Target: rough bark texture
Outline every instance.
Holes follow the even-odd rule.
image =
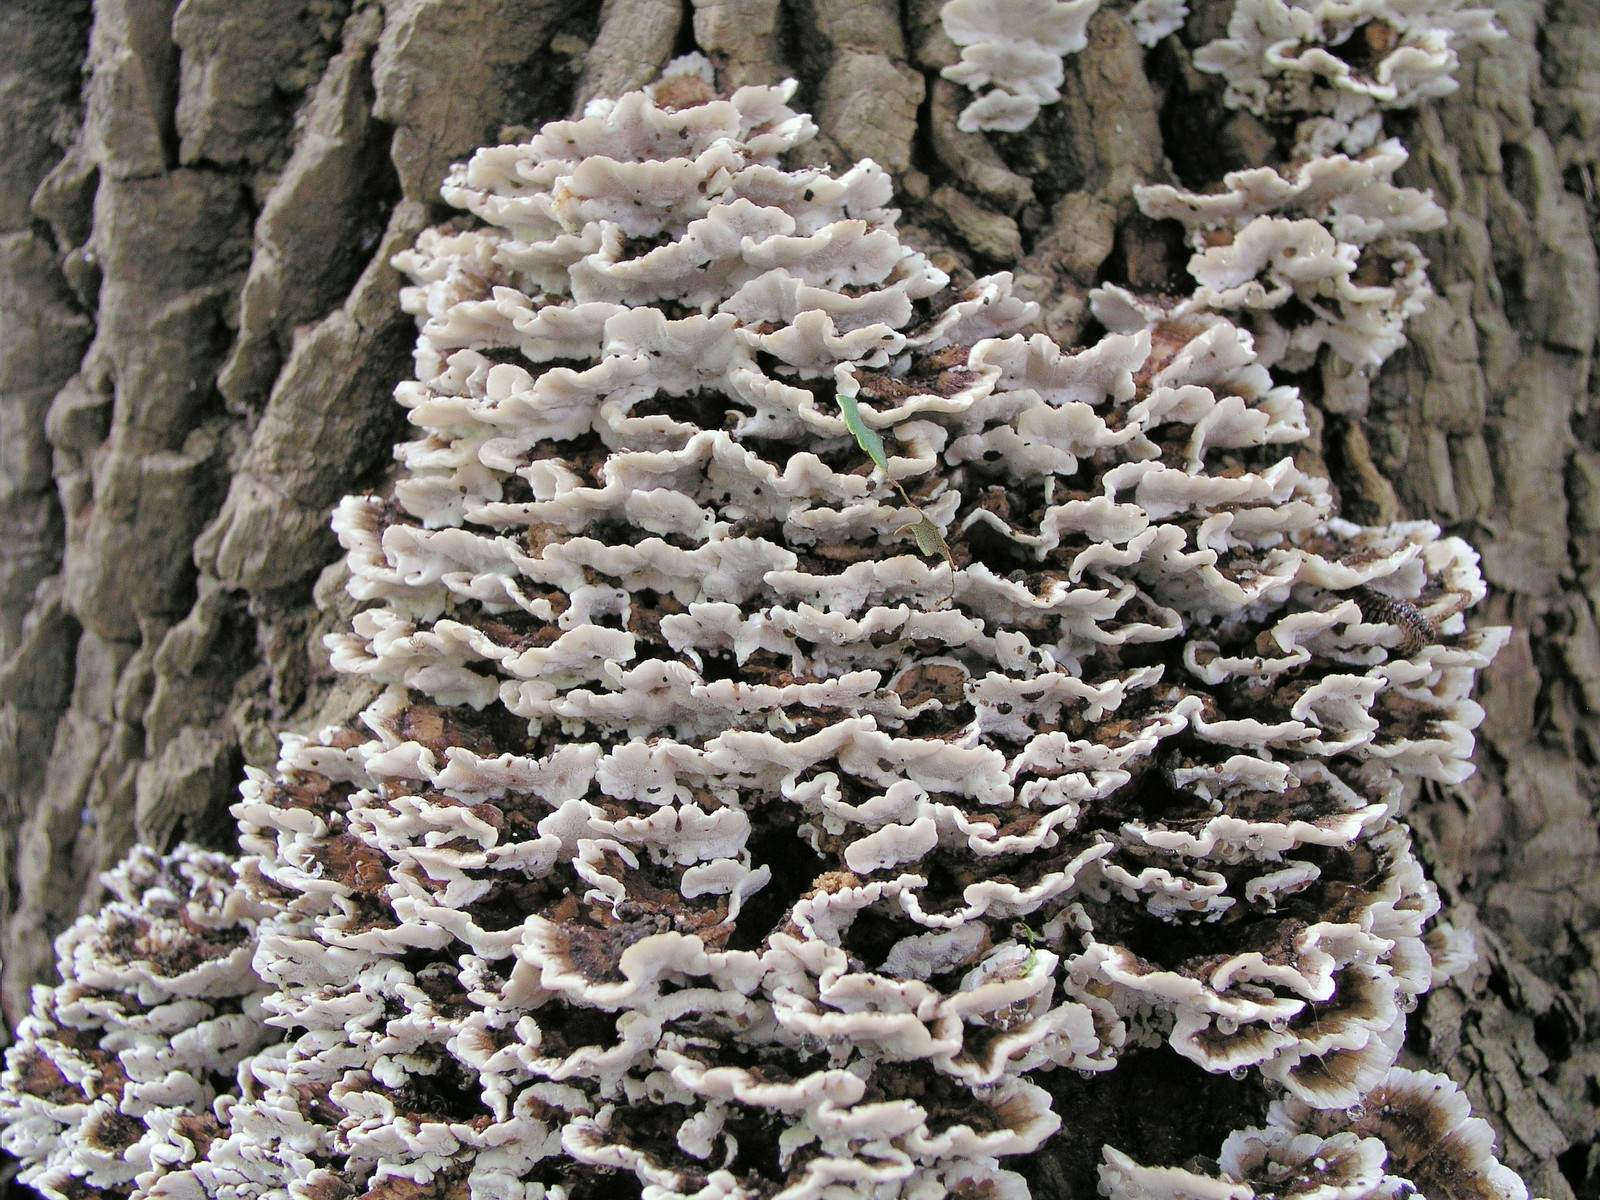
[[[650,80],[669,56],[698,45],[733,85],[794,76],[823,129],[818,156],[872,157],[899,174],[909,235],[954,272],[1012,266],[1063,343],[1083,330],[1088,287],[1107,279],[1155,288],[1181,281],[1177,236],[1138,215],[1130,185],[1173,178],[1195,185],[1261,158],[1266,131],[1221,106],[1219,82],[1192,69],[1187,48],[1221,32],[1231,4],[1202,0],[1183,35],[1145,52],[1109,3],[1068,65],[1064,97],[1022,135],[962,134],[954,119],[969,95],[937,75],[956,54],[924,0],[155,0],[0,0],[0,538],[0,855],[10,887],[0,895],[0,1001],[13,1024],[51,968],[50,938],[97,899],[93,879],[137,838],[162,844],[181,833],[227,844],[226,810],[244,762],[271,765],[277,732],[346,717],[368,697],[329,672],[320,636],[348,616],[326,512],[343,492],[385,486],[389,447],[403,430],[389,391],[408,371],[409,328],[388,258],[443,211],[435,196],[446,166],[477,145]],[[1348,512],[1362,519],[1431,516],[1479,546],[1494,591],[1484,618],[1518,630],[1486,681],[1478,776],[1462,788],[1426,788],[1410,815],[1456,920],[1478,933],[1483,961],[1466,986],[1433,993],[1412,1025],[1415,1059],[1447,1068],[1502,1134],[1505,1158],[1544,1197],[1600,1195],[1600,844],[1596,821],[1600,702],[1600,414],[1591,370],[1599,321],[1600,7],[1592,0],[1500,0],[1505,40],[1466,59],[1461,92],[1394,125],[1414,155],[1401,182],[1433,188],[1452,220],[1427,246],[1437,293],[1381,379],[1369,414],[1325,421],[1321,448]],[[1060,1082],[1060,1101],[1087,1114],[1131,1111],[1145,1094],[1161,1119],[1115,1139],[1151,1161],[1215,1152],[1214,1134],[1237,1123],[1237,1084],[1191,1129],[1159,1101],[1175,1083],[1133,1062],[1092,1095],[1078,1079]],[[1067,1118],[1067,1131],[1029,1168],[1040,1196],[1086,1195],[1102,1131]]]

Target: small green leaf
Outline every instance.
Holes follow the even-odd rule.
[[[1038,951],[1036,941],[1037,936],[1030,926],[1023,924],[1021,930],[1028,947],[1028,954],[1024,962],[1021,973],[1021,977],[1026,978],[1032,974],[1038,962]]]
[[[875,431],[870,429],[864,424],[855,398],[837,394],[837,400],[847,428],[855,437],[858,443],[876,465],[887,473],[889,469],[883,438]]]

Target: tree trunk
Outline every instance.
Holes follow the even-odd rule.
[[[10,887],[0,897],[1,998],[8,1024],[26,1014],[29,986],[52,974],[51,937],[97,901],[95,878],[136,840],[230,842],[228,808],[244,764],[271,768],[278,733],[346,719],[371,696],[330,671],[320,638],[351,615],[326,515],[342,493],[384,488],[403,423],[389,393],[408,374],[412,321],[401,313],[390,257],[448,211],[436,198],[446,167],[479,146],[649,81],[675,52],[704,50],[729,86],[796,76],[833,162],[872,156],[898,177],[907,236],[953,273],[1014,268],[1053,337],[1070,345],[1087,324],[1086,291],[1106,280],[1154,289],[1183,282],[1181,245],[1133,205],[1133,184],[1178,179],[1193,187],[1258,160],[1264,135],[1255,119],[1224,108],[1219,80],[1192,68],[1189,49],[1222,34],[1231,5],[1199,0],[1185,30],[1145,51],[1113,2],[1091,21],[1089,47],[1067,60],[1063,99],[1019,135],[961,133],[955,116],[971,95],[937,73],[957,56],[928,0],[327,0],[97,0],[0,0],[0,148],[9,169],[0,182],[0,849]],[[1424,241],[1435,291],[1359,417],[1325,414],[1318,436],[1345,513],[1363,520],[1431,517],[1480,549],[1492,595],[1479,619],[1516,628],[1483,686],[1477,777],[1458,787],[1424,787],[1408,815],[1455,922],[1476,932],[1482,961],[1470,978],[1431,994],[1412,1023],[1409,1055],[1460,1080],[1502,1137],[1503,1157],[1543,1197],[1600,1196],[1600,849],[1594,820],[1600,698],[1600,414],[1590,401],[1600,299],[1594,166],[1600,152],[1600,9],[1593,0],[1500,0],[1505,40],[1465,54],[1457,94],[1390,120],[1413,155],[1399,182],[1433,189],[1450,224]],[[1081,1195],[1099,1147],[1066,1131],[1029,1169],[1038,1196]],[[1216,1152],[1201,1129],[1173,1155]],[[1177,1137],[1152,1123],[1123,1142]]]

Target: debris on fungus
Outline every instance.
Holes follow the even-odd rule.
[[[63,941],[68,982],[42,998],[6,1075],[8,1143],[48,1196],[565,1200],[642,1188],[653,1198],[1027,1196],[1006,1160],[1039,1149],[1062,1124],[1041,1081],[1059,1069],[1104,1074],[1127,1049],[1165,1046],[1213,1072],[1260,1072],[1305,1129],[1389,1086],[1408,1007],[1459,958],[1397,812],[1405,778],[1463,779],[1480,713],[1468,693],[1505,633],[1466,625],[1483,590],[1473,550],[1424,521],[1368,528],[1337,519],[1328,484],[1295,465],[1307,415],[1223,306],[1175,313],[1131,292],[1100,295],[1129,325],[1075,351],[1026,330],[1037,313],[997,274],[962,290],[896,235],[891,181],[869,161],[838,174],[788,161],[815,130],[784,85],[713,95],[693,61],[654,91],[630,93],[454,169],[444,195],[469,216],[427,233],[399,260],[419,327],[415,379],[397,390],[415,428],[392,499],[348,497],[334,517],[362,613],[332,644],[336,667],[387,689],[351,726],[285,740],[276,772],[251,771],[238,806],[243,897],[219,883],[183,907],[152,857],[136,858],[122,901]],[[191,1082],[153,1099],[137,1091],[147,1007],[173,1032],[244,1015],[252,1027],[181,1069]],[[139,943],[74,950],[147,909],[197,926],[198,948],[153,963]],[[1359,218],[1319,192],[1314,174],[1239,180],[1226,221],[1261,201]],[[1369,1127],[1394,1152],[1402,1127]],[[925,521],[948,554],[926,555]]]

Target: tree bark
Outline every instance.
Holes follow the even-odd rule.
[[[400,312],[391,256],[447,211],[436,196],[446,168],[475,148],[649,81],[674,53],[702,49],[729,86],[795,77],[822,130],[814,154],[838,164],[870,156],[897,174],[908,237],[954,275],[1011,267],[1063,345],[1085,333],[1088,289],[1103,281],[1186,289],[1179,239],[1136,211],[1133,184],[1177,179],[1193,187],[1260,160],[1268,135],[1254,119],[1223,107],[1220,81],[1193,69],[1189,50],[1223,32],[1231,4],[1199,0],[1185,30],[1146,52],[1113,2],[1091,22],[1089,47],[1067,60],[1063,98],[1020,135],[963,134],[955,118],[970,95],[937,73],[955,58],[935,0],[161,0],[0,0],[0,462],[0,850],[9,887],[0,897],[0,1003],[12,1025],[27,1011],[29,986],[52,975],[51,937],[97,901],[95,878],[137,840],[230,842],[228,811],[244,763],[271,768],[278,733],[345,719],[370,698],[358,682],[333,676],[320,638],[350,617],[327,513],[340,494],[387,486],[391,444],[405,433],[390,390],[409,373],[410,320]],[[1599,316],[1600,5],[1593,0],[1503,0],[1495,6],[1508,39],[1465,54],[1456,95],[1390,120],[1413,156],[1399,182],[1432,189],[1451,221],[1424,242],[1436,294],[1378,380],[1369,412],[1319,421],[1320,448],[1347,514],[1365,520],[1430,517],[1479,547],[1492,591],[1481,620],[1517,630],[1483,684],[1478,776],[1462,786],[1423,788],[1408,815],[1454,921],[1477,934],[1482,962],[1469,979],[1429,995],[1411,1024],[1410,1061],[1447,1069],[1501,1134],[1504,1158],[1543,1197],[1600,1196],[1600,846],[1595,819],[1600,706],[1600,419],[1592,370]],[[1067,1129],[1029,1168],[1038,1196],[1088,1195],[1099,1139]],[[1226,1112],[1202,1128],[1120,1131],[1171,1160],[1213,1152]],[[1134,1103],[1143,1078],[1119,1067],[1117,1087]]]

